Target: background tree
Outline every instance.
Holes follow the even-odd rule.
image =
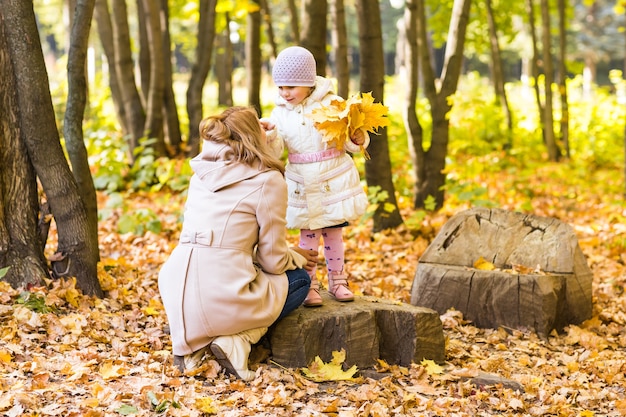
[[[68,76],[68,96],[63,128],[66,149],[74,177],[77,183],[80,195],[85,207],[91,245],[98,246],[98,212],[96,191],[88,162],[88,156],[84,141],[83,128],[83,123],[87,101],[87,83],[85,69],[88,41],[92,18],[95,4],[95,0],[78,0],[75,9],[76,17],[72,19],[71,38],[74,41],[70,43],[67,68]]]
[[[129,133],[128,139],[129,157],[130,161],[134,162],[136,156],[134,150],[138,148],[140,144],[140,140],[144,135],[144,131],[146,124],[146,116],[142,101],[135,81],[134,62],[131,50],[130,36],[130,32],[128,24],[128,16],[126,0],[111,1],[114,54],[115,61],[113,69],[116,73],[116,77],[119,83],[120,90],[124,112],[126,118],[125,123]]]
[[[348,44],[344,0],[331,0],[331,19],[332,23],[331,40],[331,44],[333,53],[334,73],[337,80],[337,94],[344,98],[348,97],[350,89],[350,68],[348,60]]]
[[[58,247],[51,266],[52,270],[57,276],[77,278],[77,286],[87,294],[103,296],[97,276],[97,263],[99,259],[98,244],[91,239],[88,217],[76,182],[72,174],[60,143],[44,60],[32,3],[14,0],[1,0],[0,16],[11,63],[11,77],[15,80],[17,124],[20,130],[4,130],[8,133],[18,133],[25,146],[30,161],[40,181],[56,225],[58,237]],[[23,285],[29,282],[40,282],[43,276],[36,276],[45,266],[40,264],[43,255],[40,251],[35,258],[37,265],[28,269],[24,268],[9,269],[6,279],[14,285]],[[11,254],[11,258],[7,260],[9,264],[26,265],[20,259],[30,256],[33,252],[12,244],[19,243],[19,239],[10,241],[6,252]],[[31,190],[30,210],[25,214],[37,219],[37,211],[32,211],[32,191],[35,187],[31,184],[24,189]],[[19,226],[33,227],[33,220]],[[15,138],[8,139],[4,136],[2,141],[14,143]],[[32,275],[13,275],[29,271]],[[44,250],[36,239],[38,251]],[[12,94],[3,88],[0,94]],[[30,230],[26,233],[31,236],[35,233]],[[32,181],[33,177],[26,176]]]
[[[6,21],[3,10],[0,14],[0,78],[4,87],[0,90],[0,270],[6,270],[5,280],[15,287],[41,284],[44,278],[49,276],[48,267],[43,251],[43,243],[38,232],[38,219],[39,203],[35,170],[30,161],[25,143],[21,139],[21,130],[19,120],[17,89],[4,29]]]
[[[513,121],[505,87],[505,83],[501,51],[498,33],[498,29],[495,18],[491,0],[485,0],[485,7],[489,31],[489,41],[491,53],[490,67],[491,69],[492,82],[494,86],[495,95],[505,116],[507,128],[507,134],[506,145],[508,148],[512,147]]]
[[[262,114],[261,107],[260,89],[261,83],[261,53],[260,49],[261,39],[261,19],[260,6],[258,0],[251,0],[246,20],[247,24],[245,47],[246,52],[245,56],[246,78],[246,85],[248,93],[248,104],[256,109],[259,116]]]
[[[568,100],[567,77],[567,41],[566,18],[567,8],[565,0],[558,0],[557,6],[558,12],[559,53],[558,66],[558,78],[559,92],[561,107],[560,111],[561,115],[560,120],[560,142],[563,147],[564,156],[570,158],[569,139],[569,111]]]
[[[423,78],[424,93],[430,104],[430,111],[432,122],[432,131],[429,150],[425,150],[424,143],[415,143],[416,160],[414,164],[416,172],[416,184],[415,207],[424,207],[428,197],[434,198],[436,208],[441,208],[444,202],[445,168],[449,137],[449,122],[448,113],[452,106],[450,98],[456,91],[463,61],[463,48],[469,16],[471,0],[454,0],[445,50],[445,54],[442,72],[439,83],[434,73],[434,64],[431,60],[425,10],[422,2],[417,2],[417,35],[421,74]]]
[[[544,96],[543,109],[544,111],[543,124],[544,137],[550,160],[557,161],[560,159],[560,150],[555,138],[554,123],[553,97],[552,88],[554,78],[553,71],[554,66],[553,61],[551,45],[552,36],[551,32],[550,9],[548,0],[540,0],[542,39],[542,48],[543,52],[542,56],[544,84]]]
[[[189,123],[187,143],[187,151],[189,156],[194,156],[198,153],[200,148],[199,137],[199,125],[203,116],[203,107],[202,100],[204,87],[211,65],[211,60],[213,45],[215,34],[216,6],[217,0],[199,0],[199,14],[195,55],[195,59],[192,67],[186,95],[186,104]]]
[[[326,76],[326,69],[327,21],[327,17],[328,7],[327,0],[303,0],[302,5],[303,11],[301,25],[300,44],[311,52],[315,58],[316,63],[317,75]]]
[[[358,19],[360,54],[360,92],[371,92],[376,101],[382,103],[384,95],[384,56],[383,52],[379,2],[375,0],[356,0],[356,6]],[[365,175],[369,189],[379,188],[381,192],[386,194],[377,208],[373,217],[374,222],[373,230],[378,231],[399,226],[403,221],[397,203],[394,186],[391,176],[391,165],[388,146],[387,129],[383,128],[378,130],[379,134],[372,138],[368,151],[371,156],[365,163]]]

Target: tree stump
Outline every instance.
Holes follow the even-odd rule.
[[[445,345],[442,324],[438,313],[433,310],[408,304],[370,297],[355,297],[354,302],[337,302],[326,291],[322,291],[323,306],[312,308],[300,307],[281,320],[270,329],[269,336],[273,360],[280,365],[291,368],[306,367],[318,356],[325,362],[332,360],[332,352],[344,349],[346,353],[345,366],[357,365],[361,369],[373,367],[380,358],[391,364],[408,366],[413,362],[418,363],[426,358],[442,364],[445,360]]]
[[[530,329],[545,337],[554,329],[561,331],[567,324],[577,324],[592,316],[592,274],[571,227],[557,219],[513,212],[499,209],[474,208],[452,216],[419,260],[411,292],[411,304],[431,308],[442,314],[450,308],[456,308],[478,327],[495,328],[502,326],[519,329]],[[481,257],[495,266],[493,270],[478,269],[473,266]]]

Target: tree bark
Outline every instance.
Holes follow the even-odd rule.
[[[296,0],[288,0],[288,6],[290,14],[291,29],[291,33],[293,38],[293,43],[297,45],[300,43],[300,23],[299,25],[300,17],[298,13],[299,9],[296,5]]]
[[[134,74],[134,67],[130,45],[130,36],[127,18],[127,11],[126,0],[116,0],[112,2],[112,19],[113,35],[115,51],[114,55],[116,59],[114,69],[118,78],[125,113],[127,120],[126,124],[129,128],[130,135],[128,140],[129,152],[129,159],[134,162],[135,158],[135,150],[139,145],[139,141],[145,134],[144,130],[146,118],[145,112],[139,92],[138,92]]]
[[[495,22],[492,4],[491,0],[486,0],[485,4],[489,29],[489,33],[491,54],[491,58],[490,63],[493,83],[496,97],[504,114],[507,124],[506,142],[505,147],[509,149],[512,147],[513,127],[513,123],[511,111],[508,102],[505,86],[505,82],[502,64],[501,50],[499,44],[497,27]]]
[[[534,4],[533,0],[526,0],[526,8],[529,21],[529,28],[532,42],[533,56],[531,62],[531,74],[534,81],[533,85],[539,116],[543,140],[546,144],[545,130],[542,128],[545,124],[545,113],[538,82],[539,74],[539,67],[538,63],[540,59],[539,53],[535,15]]]
[[[303,0],[303,6],[304,12],[302,16],[302,26],[300,35],[301,45],[310,51],[315,58],[317,74],[321,76],[326,76],[326,43],[327,21],[327,13],[328,7],[327,0]]]
[[[164,119],[163,114],[165,90],[165,78],[163,49],[162,34],[160,12],[160,0],[140,0],[143,4],[143,8],[146,15],[146,31],[149,51],[150,61],[149,67],[150,71],[149,86],[146,104],[146,118],[144,131],[147,137],[153,141],[151,146],[154,150],[156,157],[164,156],[168,155],[164,139]]]
[[[107,0],[96,0],[95,5],[94,14],[99,38],[106,57],[109,69],[108,73],[109,77],[109,86],[111,90],[111,94],[113,103],[123,135],[125,136],[130,133],[130,127],[125,112],[122,94],[120,89],[120,85],[115,68],[115,61],[116,63],[113,29]]]
[[[405,1],[404,21],[406,41],[403,51],[407,88],[406,91],[406,99],[403,114],[405,128],[407,131],[410,154],[416,170],[416,178],[424,178],[424,160],[425,156],[423,144],[423,129],[419,121],[417,113],[416,105],[418,97],[419,83],[419,49],[417,33],[418,33],[418,3],[422,0],[409,0]]]
[[[261,21],[260,7],[253,11],[248,13],[247,18],[247,22],[245,46],[246,55],[245,63],[247,76],[246,81],[248,96],[248,105],[255,108],[260,117],[262,112],[260,96],[261,74],[261,53],[260,49]],[[252,0],[253,3],[259,5],[259,0]]]
[[[199,17],[197,41],[195,55],[195,60],[193,64],[189,83],[186,95],[187,99],[187,110],[189,121],[188,143],[187,152],[189,156],[194,156],[198,153],[200,148],[199,137],[199,125],[203,116],[202,96],[204,87],[211,65],[212,47],[215,35],[215,9],[217,0],[200,0],[199,5]]]
[[[551,29],[549,5],[547,0],[540,0],[542,21],[542,34],[543,54],[544,76],[544,122],[543,129],[545,133],[546,146],[548,151],[548,156],[551,161],[558,161],[560,158],[560,150],[556,142],[554,128],[553,99],[552,87],[553,81],[553,60],[551,50]]]
[[[17,92],[17,107],[19,111],[19,125],[29,156],[46,195],[57,226],[58,236],[58,244],[57,253],[52,263],[53,274],[60,277],[76,277],[78,286],[85,294],[103,296],[97,276],[98,249],[89,238],[90,233],[86,211],[81,200],[77,184],[73,177],[61,146],[56,124],[47,75],[32,3],[15,0],[0,0],[0,6]]]
[[[4,8],[0,13],[0,77],[3,86],[0,90],[0,269],[9,268],[3,280],[15,288],[42,285],[45,278],[49,277],[48,267],[43,251],[43,246],[37,230],[37,215],[39,204],[35,171],[30,161],[25,144],[20,138],[22,133],[19,123],[17,88],[3,26],[9,23],[4,19]]]
[[[344,0],[332,0],[331,13],[331,17],[333,25],[332,36],[332,45],[335,68],[335,76],[337,79],[337,94],[342,97],[347,98],[350,90],[350,67],[348,61],[348,47],[346,21],[345,15]]]
[[[260,3],[263,20],[264,20],[267,28],[267,37],[271,47],[272,51],[272,57],[275,58],[278,54],[278,48],[276,42],[272,21],[272,16],[270,8],[267,0],[260,0]]]
[[[560,142],[563,146],[565,157],[570,158],[569,135],[569,109],[568,102],[567,79],[567,72],[566,65],[567,53],[566,49],[567,45],[566,14],[566,4],[564,0],[558,0],[559,32],[559,61],[558,65],[559,83],[559,93],[561,105],[560,134]]]
[[[416,168],[417,176],[416,182],[417,188],[414,204],[416,208],[424,207],[429,197],[434,199],[436,209],[443,207],[444,198],[445,172],[444,173],[449,137],[449,125],[448,114],[451,108],[449,97],[456,92],[458,81],[462,67],[464,42],[469,16],[471,0],[455,0],[451,17],[446,45],[440,88],[436,88],[436,83],[431,56],[428,50],[428,41],[424,6],[421,1],[417,3],[418,25],[418,42],[420,54],[420,65],[424,81],[424,90],[431,107],[432,127],[432,135],[430,148],[426,151],[423,162],[424,166]]]
[[[77,183],[81,199],[85,207],[88,221],[90,246],[98,248],[98,212],[96,192],[89,165],[87,150],[85,146],[82,126],[87,102],[87,83],[85,70],[88,41],[95,0],[78,0],[72,26],[67,69],[68,73],[68,95],[63,128],[66,148],[74,177]],[[96,258],[99,260],[99,250]]]
[[[161,27],[162,51],[164,78],[164,95],[163,118],[165,122],[164,126],[166,139],[174,154],[178,155],[181,151],[182,137],[180,126],[180,120],[178,114],[178,108],[173,88],[172,63],[172,52],[169,25],[169,15],[168,0],[160,0],[160,12],[163,18],[163,24]]]
[[[378,0],[356,0],[359,31],[360,58],[360,92],[371,92],[376,101],[383,103],[384,91],[384,61],[380,15],[380,6]],[[381,128],[372,139],[368,149],[371,159],[365,161],[365,173],[367,184],[370,189],[377,187],[383,192],[387,193],[387,200],[379,205],[373,216],[373,228],[375,232],[399,226],[403,223],[398,207],[391,172],[391,164],[388,146],[387,128]],[[388,204],[393,206],[393,212],[387,209]]]
[[[224,14],[225,23],[223,31],[217,37],[216,61],[221,64],[215,65],[214,69],[218,83],[218,104],[221,106],[233,106],[232,81],[232,76],[233,68],[232,61],[233,57],[232,52],[232,45],[230,39],[230,31],[229,27],[230,19],[230,14],[226,11]]]

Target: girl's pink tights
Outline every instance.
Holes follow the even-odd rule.
[[[305,229],[301,230],[300,237],[299,247],[306,249],[318,250],[319,247],[320,237],[323,237],[324,247],[324,254],[329,275],[331,272],[342,273],[344,266],[344,244],[342,236],[342,227],[334,227],[315,230],[309,230]],[[315,277],[316,269],[309,271],[309,275],[313,278]]]

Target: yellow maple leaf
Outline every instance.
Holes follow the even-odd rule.
[[[125,371],[122,365],[114,365],[112,362],[108,361],[102,364],[99,369],[99,372],[103,379],[107,380],[110,379],[114,379],[119,377],[125,374]]]
[[[2,349],[1,351],[0,349],[0,361],[7,363],[11,362],[12,358],[12,355],[6,350]]]
[[[419,363],[426,368],[426,372],[430,375],[441,374],[444,372],[443,368],[432,360],[428,360],[424,359]]]
[[[332,100],[328,106],[323,106],[313,110],[309,117],[313,119],[314,125],[321,133],[323,142],[340,150],[344,149],[346,141],[350,139],[358,129],[363,129],[369,132],[375,133],[378,128],[390,125],[387,116],[388,112],[388,108],[380,103],[374,103],[374,99],[371,93],[356,94],[352,96],[347,100]]]
[[[486,260],[481,256],[478,260],[476,260],[474,264],[474,268],[482,270],[494,270],[495,268],[494,264]]]
[[[195,404],[196,408],[203,413],[208,414],[217,414],[218,411],[213,398],[209,397],[200,397],[195,399]]]
[[[345,360],[345,350],[338,351],[332,351],[333,359],[328,363],[324,363],[319,356],[315,357],[314,361],[310,364],[308,368],[303,368],[302,373],[306,378],[317,382],[347,380],[355,380],[354,375],[358,372],[358,368],[354,365],[346,371],[343,371],[342,364]]]

